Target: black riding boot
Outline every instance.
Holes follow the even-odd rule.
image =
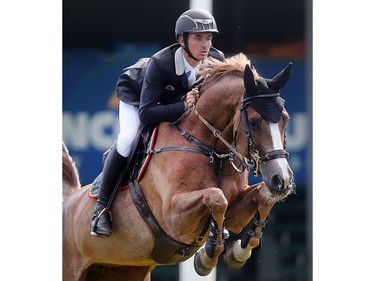
[[[118,180],[119,181],[125,171],[127,163],[127,157],[122,157],[117,151],[115,144],[110,151],[104,164],[101,179],[97,201],[90,224],[91,235],[104,237],[108,237],[112,234],[111,229],[111,223],[112,219],[108,204],[112,193],[117,191]]]

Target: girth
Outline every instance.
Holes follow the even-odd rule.
[[[134,180],[129,183],[132,199],[140,214],[145,221],[149,226],[155,237],[155,243],[152,255],[153,260],[161,264],[174,264],[182,262],[191,257],[202,245],[197,243],[202,242],[207,231],[208,231],[209,223],[207,223],[205,227],[194,243],[190,244],[186,244],[175,240],[168,235],[161,227],[153,215],[151,210],[141,189],[137,180]]]

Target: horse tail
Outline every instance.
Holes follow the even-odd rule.
[[[63,168],[62,174],[63,196],[63,200],[65,200],[70,194],[79,189],[81,185],[80,182],[79,177],[78,170],[72,158],[69,154],[69,152],[66,146],[63,141],[62,146],[62,170]]]

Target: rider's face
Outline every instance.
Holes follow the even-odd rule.
[[[207,58],[209,50],[212,45],[212,37],[213,37],[211,32],[205,32],[201,33],[190,33],[188,36],[188,46],[190,51],[194,57],[198,60],[203,60]]]

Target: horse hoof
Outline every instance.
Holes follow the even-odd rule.
[[[210,274],[212,270],[212,268],[210,269],[206,268],[203,264],[201,258],[201,254],[200,256],[199,252],[195,254],[194,259],[194,268],[197,274],[201,276],[206,276]]]
[[[247,261],[239,261],[234,257],[233,252],[234,246],[236,242],[237,241],[234,241],[227,246],[227,249],[224,255],[223,256],[223,260],[227,267],[230,268],[235,269],[239,269],[243,267],[246,262]]]

